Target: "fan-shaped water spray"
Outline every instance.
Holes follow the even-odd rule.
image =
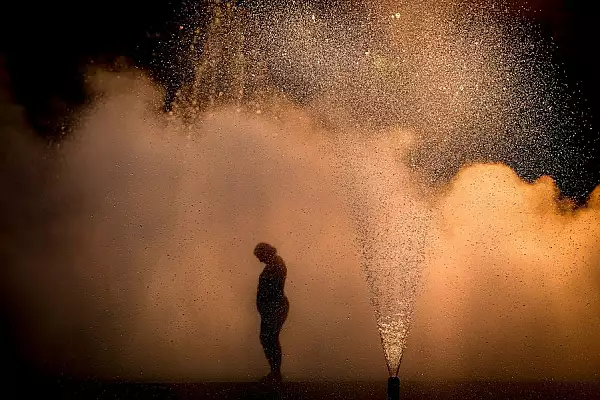
[[[240,111],[263,112],[262,104],[290,98],[310,112],[313,120],[322,123],[322,130],[339,140],[338,152],[346,194],[362,253],[362,261],[390,376],[397,376],[406,345],[419,285],[430,222],[427,204],[414,188],[415,176],[426,177],[433,185],[445,182],[462,165],[470,161],[501,161],[521,168],[525,175],[535,176],[541,170],[565,168],[548,150],[562,145],[561,158],[570,151],[564,144],[580,127],[567,103],[568,94],[560,84],[560,75],[547,57],[548,51],[536,35],[531,35],[526,24],[512,23],[506,12],[493,1],[488,8],[472,2],[418,0],[389,5],[320,15],[309,6],[265,11],[259,6],[257,12],[226,2],[211,2],[213,15],[204,34],[197,30],[192,50],[198,52],[194,78],[181,88],[173,110],[184,117],[201,118],[206,108],[232,104]],[[538,156],[536,165],[522,162],[534,150]],[[414,132],[414,141],[409,146],[406,131]]]
[[[348,155],[347,162],[350,192],[348,197],[356,225],[358,238],[362,249],[362,264],[371,295],[371,301],[374,308],[378,328],[390,377],[397,376],[406,345],[421,274],[423,257],[430,216],[425,204],[418,201],[409,179],[408,171],[395,160],[398,155],[392,141],[388,139],[375,142]]]

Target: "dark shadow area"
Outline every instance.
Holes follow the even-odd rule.
[[[70,400],[107,399],[187,399],[191,400],[276,399],[331,399],[380,400],[386,398],[387,382],[286,382],[276,391],[268,386],[257,383],[234,382],[159,384],[147,383],[77,382],[65,382],[37,387],[37,394],[44,394],[44,398],[66,399]],[[590,400],[600,398],[600,384],[546,381],[522,382],[472,381],[438,382],[403,381],[400,386],[400,398],[408,400],[435,399],[443,400],[450,399],[472,400],[519,399]]]

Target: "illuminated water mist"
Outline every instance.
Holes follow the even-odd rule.
[[[378,341],[382,343],[388,371],[413,379],[597,379],[600,368],[600,293],[600,188],[581,210],[559,199],[556,183],[547,177],[531,185],[523,179],[579,173],[576,138],[586,124],[580,110],[569,106],[570,95],[544,41],[495,1],[435,0],[340,2],[330,7],[312,7],[309,2],[245,2],[208,2],[214,16],[207,26],[182,26],[179,56],[195,74],[184,81],[167,116],[163,111],[164,97],[150,80],[130,71],[90,74],[91,91],[101,92],[85,110],[73,135],[51,150],[34,140],[23,121],[2,136],[0,167],[3,238],[0,249],[7,257],[6,282],[23,308],[23,343],[52,371],[117,379],[190,380],[255,380],[265,372],[254,299],[260,265],[251,254],[256,243],[266,240],[276,245],[288,265],[290,313],[281,337],[284,354],[283,373],[290,379],[370,380],[385,374]],[[0,92],[0,107],[8,102]]]
[[[362,250],[362,261],[390,376],[397,375],[406,345],[420,280],[431,217],[425,198],[414,189],[417,178],[433,184],[445,183],[466,161],[503,161],[517,166],[532,151],[550,154],[556,139],[567,130],[575,132],[571,110],[564,107],[565,94],[560,91],[554,66],[546,60],[546,49],[524,25],[514,24],[500,2],[484,7],[475,2],[433,2],[423,0],[407,2],[382,2],[353,9],[320,12],[307,5],[282,10],[265,9],[265,5],[248,8],[234,6],[232,2],[211,2],[213,16],[204,33],[193,31],[192,48],[195,78],[179,91],[172,112],[190,122],[219,106],[234,105],[239,112],[272,113],[267,118],[279,118],[272,105],[290,101],[304,106],[314,120],[324,125],[327,134],[336,137],[347,202],[356,225],[356,237]],[[551,168],[556,156],[522,172],[530,177]],[[568,159],[563,136],[558,159]]]

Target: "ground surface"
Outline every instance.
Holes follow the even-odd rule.
[[[177,384],[143,383],[72,382],[54,382],[32,386],[31,389],[50,398],[75,400],[100,399],[216,399],[222,400],[233,399],[387,399],[385,382],[286,382],[277,389],[264,386],[257,383],[181,383]],[[401,399],[545,399],[600,399],[600,383],[528,382],[487,382],[453,382],[449,383],[403,382],[401,386]]]

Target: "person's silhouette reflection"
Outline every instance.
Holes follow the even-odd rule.
[[[287,271],[284,261],[277,253],[276,248],[266,243],[259,243],[254,250],[254,254],[265,266],[259,278],[256,303],[261,317],[260,340],[271,371],[263,380],[269,382],[281,382],[281,370],[282,352],[279,337],[280,332],[288,314],[289,308],[289,303],[284,293],[284,288]]]

